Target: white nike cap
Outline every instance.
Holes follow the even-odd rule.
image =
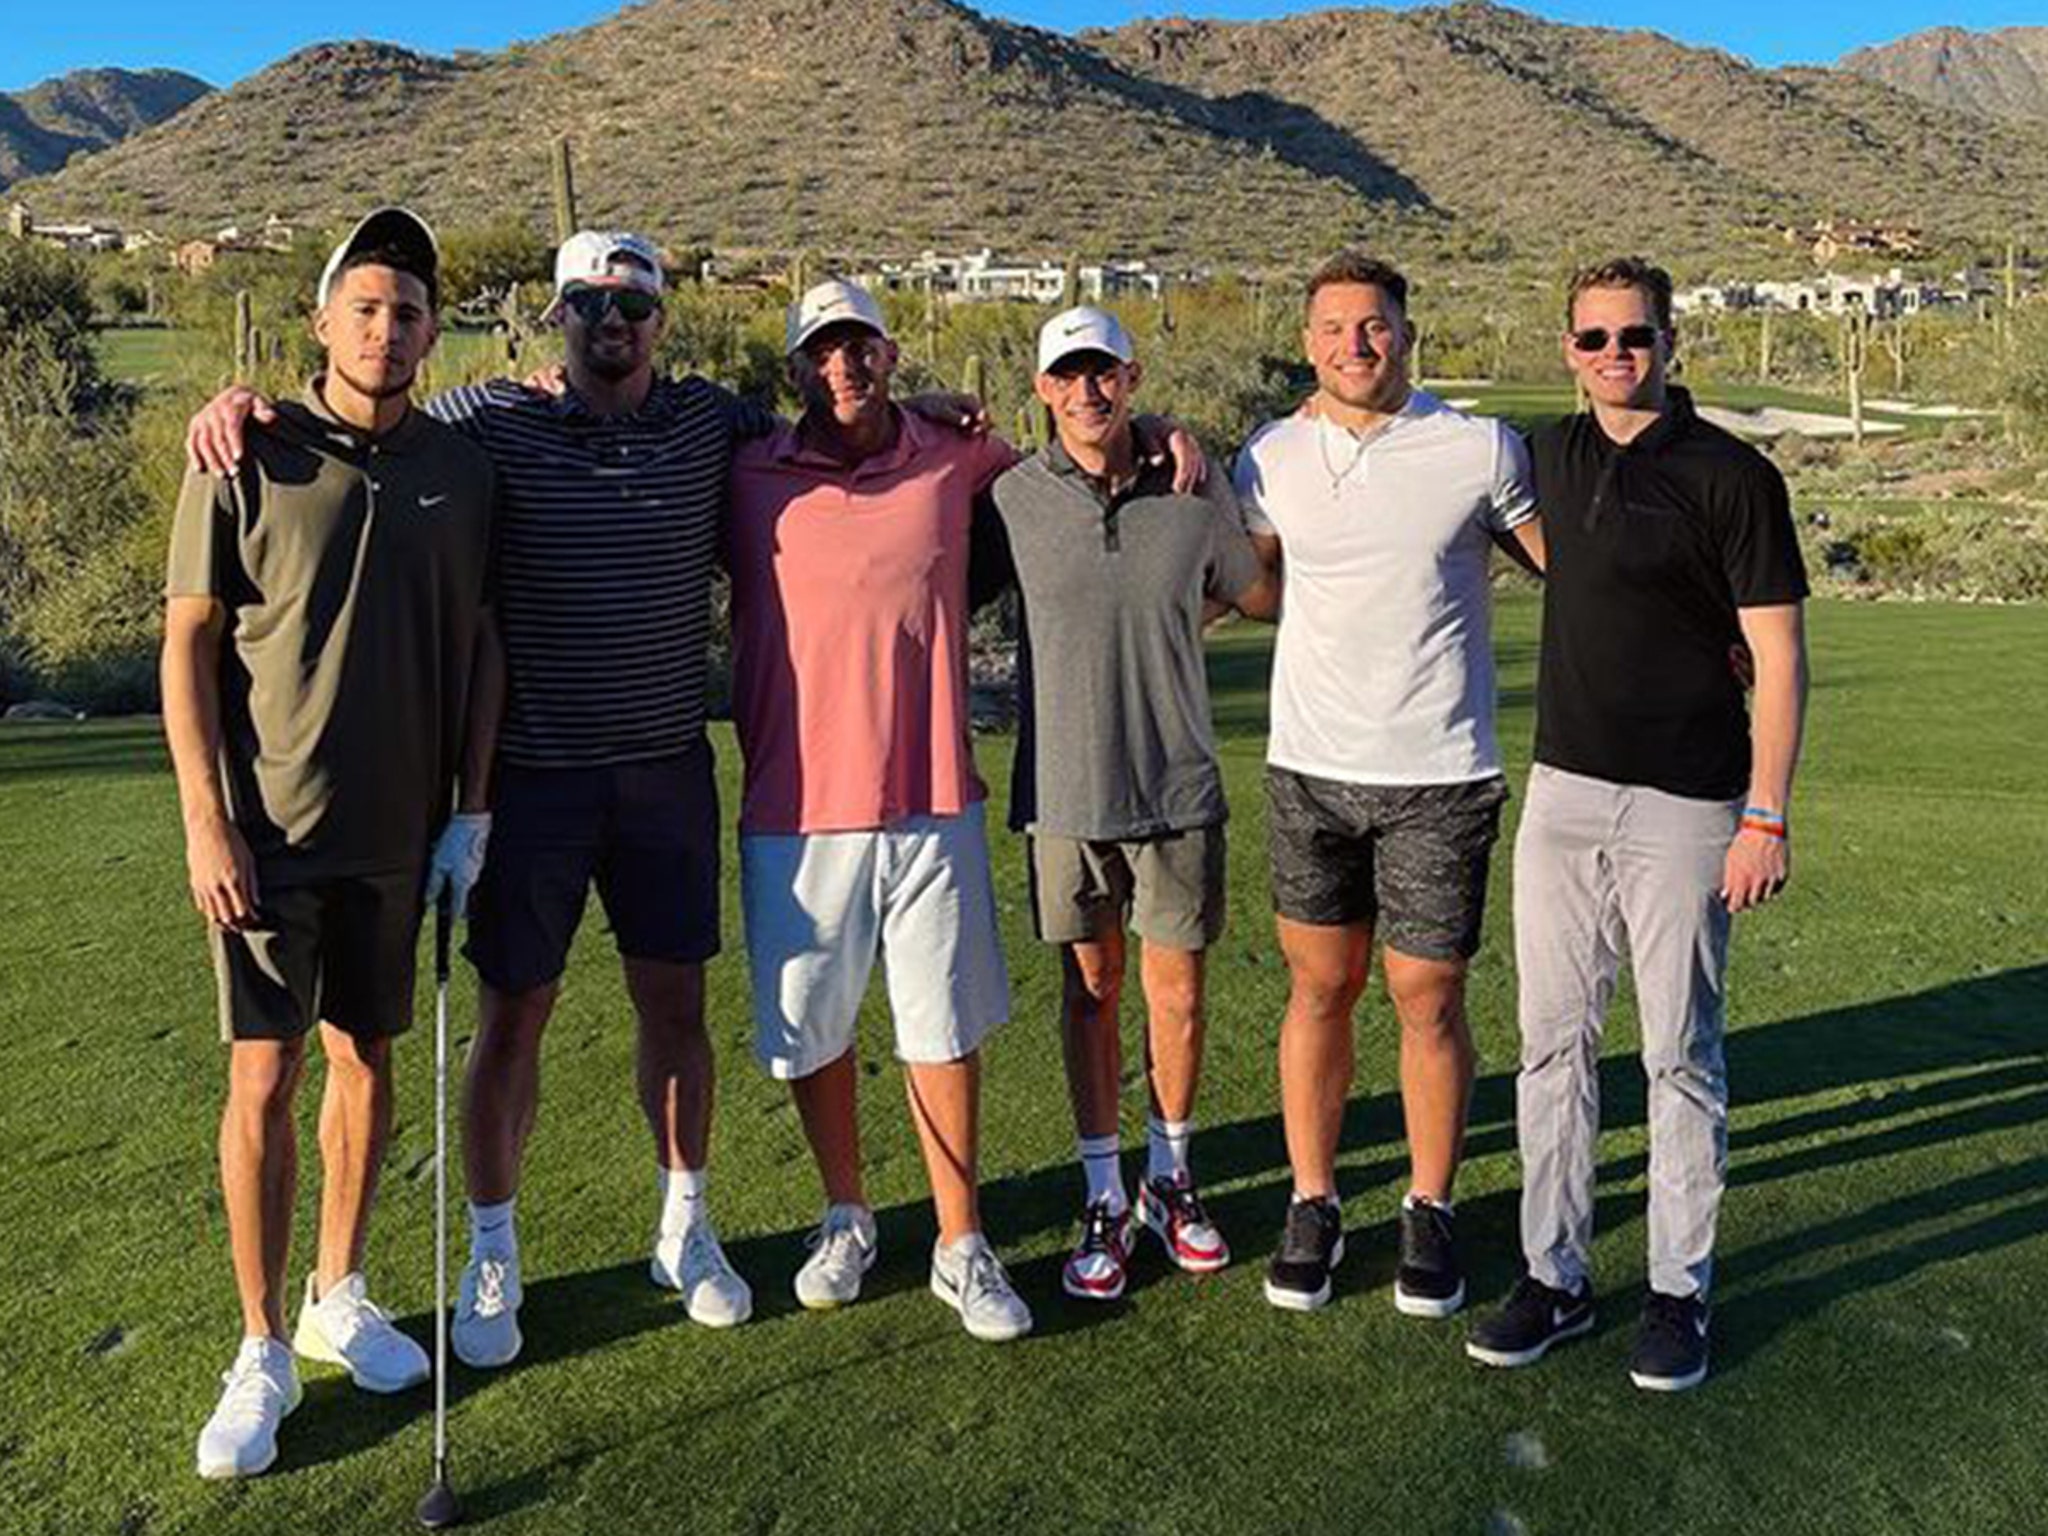
[[[847,321],[863,325],[885,339],[889,339],[889,332],[880,308],[873,296],[860,285],[841,279],[831,279],[809,288],[787,311],[785,355],[794,355],[814,333],[830,325]]]
[[[544,323],[559,313],[567,290],[572,287],[632,288],[658,296],[664,291],[663,263],[658,249],[646,237],[622,231],[581,230],[562,243],[555,256],[555,295],[541,317]]]
[[[1092,306],[1077,306],[1055,315],[1040,329],[1038,345],[1038,371],[1045,374],[1066,357],[1084,351],[1105,353],[1124,363],[1135,361],[1135,346],[1127,331],[1113,315]]]

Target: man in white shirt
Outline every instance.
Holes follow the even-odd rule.
[[[1495,738],[1488,568],[1493,542],[1506,536],[1539,565],[1543,548],[1525,448],[1509,427],[1457,412],[1410,384],[1406,279],[1387,264],[1347,250],[1326,261],[1308,283],[1303,344],[1319,386],[1306,412],[1265,425],[1243,448],[1235,481],[1261,555],[1282,562],[1285,595],[1272,677],[1268,785],[1276,921],[1292,984],[1279,1044],[1283,1115],[1295,1191],[1264,1291],[1273,1306],[1305,1311],[1323,1306],[1344,1247],[1333,1165],[1354,1064],[1351,1015],[1369,977],[1374,936],[1401,1031],[1401,1085],[1412,1172],[1402,1211],[1395,1303],[1403,1313],[1440,1319],[1463,1305],[1450,1202],[1475,1061],[1463,1004],[1467,963],[1478,944],[1490,851],[1507,794]]]

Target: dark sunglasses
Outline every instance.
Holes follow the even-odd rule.
[[[615,309],[624,321],[636,324],[648,319],[661,310],[660,297],[641,290],[627,287],[582,287],[569,290],[564,296],[564,301],[585,323],[594,325],[601,322],[607,312]]]
[[[1654,349],[1660,333],[1656,326],[1645,324],[1623,326],[1615,332],[1603,327],[1589,327],[1572,333],[1571,341],[1575,350],[1589,355],[1603,352],[1611,339],[1617,340],[1623,351],[1645,351]]]

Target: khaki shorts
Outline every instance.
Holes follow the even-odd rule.
[[[1104,920],[1125,921],[1144,940],[1180,950],[1202,950],[1217,941],[1224,929],[1225,828],[1220,824],[1133,841],[1089,841],[1036,833],[1029,838],[1032,905],[1038,937],[1055,945],[1083,942],[1095,937]]]
[[[209,928],[218,986],[221,1031],[224,1041],[297,1039],[323,1020],[362,1040],[397,1035],[411,1024],[424,877],[422,870],[335,877],[282,885],[263,879],[259,868],[260,903],[254,927],[236,932]]]

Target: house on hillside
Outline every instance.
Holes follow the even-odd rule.
[[[1075,292],[1070,294],[1069,267],[1049,259],[1007,262],[998,259],[990,247],[952,256],[927,249],[911,260],[881,260],[873,271],[858,274],[855,279],[877,289],[935,294],[962,302],[1013,300],[1047,304],[1097,302],[1128,296],[1158,296],[1168,278],[1144,260],[1114,257],[1073,268]]]
[[[86,252],[122,250],[124,243],[123,233],[119,227],[97,221],[58,223],[39,223],[26,205],[17,201],[10,206],[8,217],[8,232],[15,239],[30,240],[68,250]]]

